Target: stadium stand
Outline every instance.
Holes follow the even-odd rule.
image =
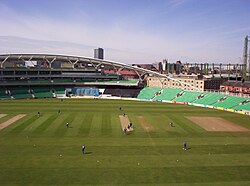
[[[36,86],[38,87],[33,87],[34,94],[36,98],[51,98],[53,95],[51,91],[51,88],[49,87],[42,87]]]
[[[140,91],[139,87],[138,89],[132,88],[133,89],[125,88],[105,88],[104,94],[113,95],[111,96],[125,97],[129,97],[136,98],[140,92]]]
[[[24,86],[16,86],[12,88],[10,88],[12,96],[14,97],[12,98],[19,99],[23,99],[32,98],[32,95],[28,88]]]
[[[168,100],[170,101],[174,99],[177,95],[179,93],[183,90],[182,89],[166,88],[162,89],[162,90],[157,92],[155,97],[154,100]]]
[[[203,93],[199,92],[193,92],[185,91],[181,94],[183,95],[181,95],[175,99],[175,101],[180,102],[190,102],[190,103],[196,100],[198,97],[199,96]]]
[[[65,94],[65,87],[58,86],[54,86],[52,90],[52,92],[55,92],[57,94]]]
[[[2,88],[1,90],[0,88],[0,99],[9,99],[12,97],[10,95],[6,94],[7,92],[6,93],[7,89]]]
[[[218,100],[226,96],[227,95],[215,93],[206,93],[205,92],[204,97],[202,97],[194,101],[194,103],[207,105],[211,105],[215,104]]]
[[[157,92],[161,90],[161,88],[154,88],[150,87],[146,87],[142,89],[137,97],[137,98],[142,99],[152,99],[155,95]]]
[[[217,107],[221,107],[227,109],[231,108],[237,110],[249,110],[250,112],[250,100],[249,98],[245,98],[233,96],[228,96],[224,94],[212,93],[211,92],[207,93],[198,92],[184,91],[180,89],[163,88],[165,89],[155,88],[146,87],[141,90],[139,95],[136,97],[139,99],[148,99],[161,100],[165,100],[181,102],[185,102],[201,104],[206,105],[212,105]]]
[[[250,99],[248,99],[248,102],[244,104],[240,104],[240,105],[234,107],[233,109],[236,110],[246,110],[250,111]]]
[[[219,107],[227,108],[231,108],[238,105],[243,102],[247,100],[247,98],[243,98],[239,97],[230,96],[225,99],[226,100],[218,101],[218,102],[214,104],[214,106]]]

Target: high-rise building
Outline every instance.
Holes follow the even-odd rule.
[[[104,59],[104,49],[102,48],[96,48],[98,49],[94,49],[94,58],[100,59]]]
[[[163,59],[162,66],[162,70],[165,71],[166,71],[167,67],[168,60],[167,59]]]

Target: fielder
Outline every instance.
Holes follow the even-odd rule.
[[[183,149],[186,150],[187,150],[187,144],[186,140],[184,140]]]
[[[82,155],[84,155],[85,147],[83,144],[82,149]]]

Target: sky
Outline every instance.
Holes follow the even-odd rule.
[[[183,62],[222,63],[241,63],[243,54],[243,45],[245,36],[250,34],[250,0],[0,0],[0,54],[13,53],[49,53],[93,57],[93,49],[97,47],[102,47],[105,51],[105,59],[122,62],[130,64],[135,63],[152,63],[161,61],[166,58],[171,62],[179,60]]]

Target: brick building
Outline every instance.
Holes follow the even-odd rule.
[[[220,87],[220,91],[230,95],[247,96],[247,97],[250,96],[250,82],[248,81],[243,82],[239,81],[227,81],[223,83],[222,83]]]

